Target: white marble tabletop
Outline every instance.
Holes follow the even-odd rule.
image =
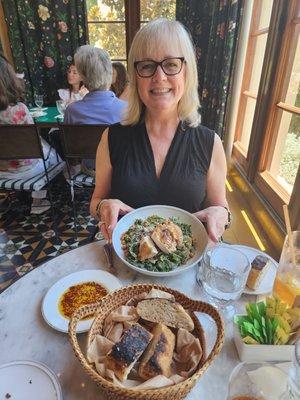
[[[41,306],[43,298],[47,291],[56,281],[70,273],[86,269],[99,269],[108,270],[106,258],[103,249],[103,242],[95,242],[66,253],[40,266],[23,277],[8,288],[0,296],[0,364],[6,363],[16,360],[31,360],[44,363],[57,374],[62,388],[64,400],[101,399],[97,386],[87,375],[74,354],[67,334],[61,333],[48,326],[41,315]],[[239,361],[235,346],[232,339],[232,323],[227,323],[226,328],[226,338],[224,346],[220,354],[187,397],[186,400],[194,400],[202,398],[208,400],[226,400],[228,381],[231,371]],[[195,299],[202,299],[202,291],[195,279],[196,268],[178,276],[158,279],[135,273],[117,261],[115,264],[117,268],[117,276],[123,284],[148,282],[162,284],[178,290]],[[207,340],[211,342],[215,333],[212,323],[200,317],[201,322],[205,323]],[[79,343],[84,347],[86,340],[86,334],[79,334]]]

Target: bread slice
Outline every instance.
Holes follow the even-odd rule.
[[[140,301],[137,305],[137,312],[140,317],[148,321],[165,324],[170,327],[181,328],[191,331],[194,329],[194,322],[190,316],[179,303],[171,301],[167,299],[155,298],[157,299],[151,299]]]
[[[169,328],[162,324],[157,324],[152,332],[153,336],[152,340],[146,351],[144,353],[142,357],[140,366],[138,372],[139,376],[145,380],[147,380],[158,375],[163,375],[167,377],[170,377],[172,373],[171,366],[172,359],[175,343],[175,336]]]
[[[266,273],[268,272],[271,266],[271,262],[270,261],[266,256],[262,255],[257,255],[251,264],[251,269],[248,276],[246,284],[248,287],[254,290],[258,289],[259,286]]]
[[[139,246],[138,259],[141,261],[145,261],[143,260],[149,259],[155,256],[158,252],[153,242],[149,236],[146,236],[141,239]]]
[[[115,374],[121,381],[125,380],[136,362],[142,354],[147,347],[151,340],[153,336],[150,332],[138,324],[133,324],[130,328],[125,331],[120,341],[116,343],[106,357],[105,362],[106,368],[112,370]]]

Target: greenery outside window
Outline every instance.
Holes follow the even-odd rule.
[[[110,56],[113,61],[121,61],[126,62],[128,52],[135,32],[139,29],[140,25],[158,17],[165,17],[171,19],[175,19],[176,4],[176,0],[164,1],[160,0],[86,0],[89,43],[107,50]]]

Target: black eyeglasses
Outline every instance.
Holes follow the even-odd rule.
[[[185,61],[184,57],[174,57],[172,58],[167,58],[159,62],[152,60],[148,60],[138,61],[134,62],[134,67],[137,73],[141,77],[152,77],[156,71],[158,66],[160,66],[165,74],[169,76],[175,75],[180,73],[184,61]]]

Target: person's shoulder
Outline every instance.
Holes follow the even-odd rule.
[[[109,125],[109,134],[119,135],[120,134],[124,133],[126,131],[126,127],[120,124],[122,123],[119,122]]]
[[[188,127],[187,130],[191,133],[197,138],[202,141],[214,141],[215,135],[216,135],[215,131],[214,131],[207,127],[201,124],[197,125],[199,126],[193,127]]]

